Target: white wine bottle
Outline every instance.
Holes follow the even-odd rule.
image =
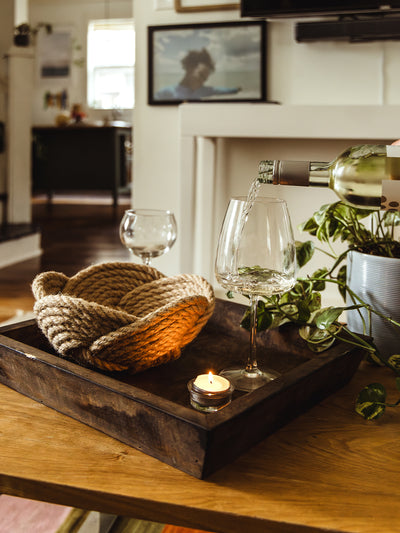
[[[259,174],[257,180],[262,183],[289,185],[328,187],[332,189],[343,202],[356,207],[371,209],[400,210],[400,145],[359,145],[348,148],[331,162],[267,160],[259,162]]]

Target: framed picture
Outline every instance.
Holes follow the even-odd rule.
[[[161,26],[149,26],[148,31],[148,48],[149,58],[148,81],[148,101],[150,105],[176,105],[184,101],[199,102],[258,102],[266,100],[266,22],[262,21],[230,22]]]
[[[37,44],[37,48],[39,75],[40,79],[63,79],[70,78],[71,72],[72,50],[72,40],[71,31],[67,29],[55,29],[52,33],[48,34],[40,33]]]
[[[175,10],[178,12],[210,11],[217,10],[236,9],[240,7],[240,2],[232,0],[175,0]]]

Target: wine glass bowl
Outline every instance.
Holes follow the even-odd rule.
[[[140,258],[145,265],[150,265],[152,259],[167,253],[176,241],[177,233],[177,226],[174,214],[170,211],[165,210],[143,209],[131,209],[126,210],[120,224],[120,238],[123,245],[130,250],[132,254]]]
[[[215,267],[216,278],[220,285],[230,291],[246,295],[250,298],[250,350],[245,368],[224,369],[220,374],[230,380],[238,390],[251,391],[278,377],[278,373],[272,370],[258,368],[256,354],[256,336],[258,299],[262,296],[268,297],[279,295],[293,287],[296,277],[295,243],[289,215],[286,203],[282,200],[274,198],[258,197],[250,201],[245,197],[237,197],[230,200],[220,232]]]

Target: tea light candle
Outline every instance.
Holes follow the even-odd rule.
[[[221,376],[215,375],[210,372],[207,374],[202,374],[191,380],[188,384],[188,388],[190,395],[190,400],[191,406],[200,411],[207,412],[213,412],[223,408],[230,403],[233,390],[233,387],[229,380]]]
[[[213,375],[211,371],[207,374],[198,375],[194,381],[194,385],[200,389],[206,392],[220,392],[227,391],[230,386],[230,382],[226,378],[217,375]]]

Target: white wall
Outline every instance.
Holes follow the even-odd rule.
[[[352,43],[337,41],[306,43],[297,43],[294,38],[294,25],[296,21],[286,21],[280,20],[269,23],[269,97],[285,104],[344,104],[348,105],[367,104],[400,104],[400,94],[398,90],[400,80],[400,42],[388,41],[365,43]]]
[[[34,125],[43,124],[54,124],[55,118],[61,111],[53,106],[45,110],[44,103],[44,96],[46,92],[57,93],[66,88],[69,98],[69,107],[74,103],[81,103],[90,120],[101,120],[110,114],[104,111],[90,110],[86,104],[86,66],[87,28],[89,20],[106,18],[106,13],[109,12],[109,18],[127,18],[132,17],[132,0],[110,0],[108,11],[106,7],[104,0],[30,0],[30,21],[33,26],[40,22],[51,23],[54,31],[63,30],[69,31],[72,36],[72,66],[70,79],[65,81],[54,79],[41,80],[36,66],[33,117]],[[130,121],[132,112],[128,111],[120,118]],[[37,42],[42,37],[44,29],[41,29],[37,37]]]

